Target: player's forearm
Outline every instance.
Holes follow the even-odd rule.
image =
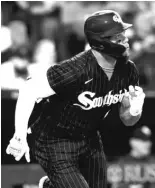
[[[120,118],[123,123],[127,126],[131,126],[137,123],[139,120],[141,116],[141,113],[138,114],[133,116],[132,114],[131,116],[130,109],[131,108],[123,108],[121,105],[120,110]]]
[[[50,86],[47,79],[46,72],[47,71],[44,71],[39,74],[40,75],[35,76],[27,81],[26,81],[24,85],[21,89],[19,93],[19,95],[16,107],[15,118],[15,132],[17,135],[22,137],[25,138],[27,134],[28,122],[33,109],[35,104],[35,101],[43,98],[48,97],[55,94],[55,92]]]
[[[19,93],[19,95],[16,106],[15,115],[15,134],[19,137],[23,139],[25,139],[27,135],[28,122],[33,109],[35,104],[35,99],[36,101],[35,94],[34,96],[33,91],[29,83],[27,81],[24,86],[21,89]]]

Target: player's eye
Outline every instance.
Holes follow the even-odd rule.
[[[122,41],[121,40],[117,40],[117,43],[121,43]]]

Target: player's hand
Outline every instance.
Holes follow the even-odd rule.
[[[130,114],[134,116],[135,116],[141,113],[142,111],[144,101],[145,97],[145,93],[144,93],[142,88],[138,86],[135,86],[135,87],[131,85],[129,87],[129,92],[125,95],[125,99],[123,99],[127,101],[127,95],[128,97],[128,102],[126,102],[126,106],[129,105],[130,107]],[[130,104],[127,104],[128,103]]]
[[[16,137],[18,136],[14,135],[12,139],[10,141],[9,145],[7,146],[6,153],[14,156],[15,160],[18,161],[24,156],[22,155],[25,155],[26,161],[29,162],[30,162],[30,156],[29,152],[30,150],[26,139],[23,139],[23,140]]]

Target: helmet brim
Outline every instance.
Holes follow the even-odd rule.
[[[134,25],[126,23],[122,22],[124,23],[121,25],[123,25],[123,29],[126,30]]]

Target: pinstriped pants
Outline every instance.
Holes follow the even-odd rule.
[[[35,139],[35,144],[33,148],[33,153],[36,159],[42,167],[47,174],[49,178],[44,184],[44,188],[106,188],[106,161],[99,133],[97,135],[91,138],[82,140],[72,140],[61,138],[57,138],[46,136],[40,136],[36,141]]]

